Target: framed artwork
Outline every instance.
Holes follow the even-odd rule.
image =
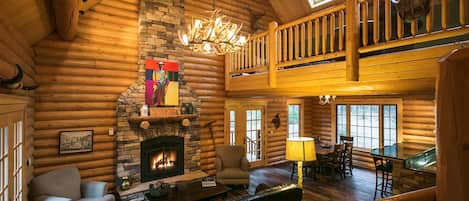
[[[81,130],[79,131],[61,131],[59,134],[59,154],[68,154],[75,153],[92,152],[93,150],[93,130]]]
[[[145,89],[146,93],[145,96],[146,104],[150,106],[179,106],[179,78],[178,71],[179,71],[177,62],[164,61],[150,60],[146,60],[145,66],[146,70],[145,75]]]

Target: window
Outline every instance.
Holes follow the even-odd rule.
[[[288,137],[290,138],[299,137],[300,135],[300,105],[298,104],[292,104],[288,105]]]
[[[397,105],[383,105],[383,142],[384,146],[386,146],[394,144],[397,142]]]
[[[9,188],[8,183],[8,179],[9,175],[8,171],[8,154],[9,142],[8,138],[9,136],[8,125],[2,125],[2,128],[0,128],[0,137],[1,141],[0,154],[0,170],[1,168],[0,175],[0,201],[7,201],[8,199],[8,192]]]
[[[311,7],[312,8],[314,8],[327,3],[333,1],[331,0],[308,0]]]
[[[23,124],[24,112],[21,108],[10,107],[9,109],[18,109],[18,111],[8,111],[3,113],[0,110],[0,201],[21,201],[25,197],[23,193],[23,186],[24,188],[23,177],[24,172],[23,170],[24,164],[23,155],[24,141],[23,132],[24,122]],[[1,99],[0,97],[0,106],[4,106]]]
[[[260,110],[246,110],[246,152],[247,160],[250,162],[261,160],[262,147],[261,145],[262,117],[262,111]]]
[[[337,105],[336,115],[337,119],[336,118],[337,124],[336,130],[337,134],[337,142],[339,142],[340,138],[340,136],[346,136],[347,134],[347,105]]]
[[[381,146],[387,146],[397,143],[397,104],[336,104],[336,130],[337,142],[339,142],[341,136],[350,136],[354,137],[354,147],[368,149],[378,148]]]
[[[235,128],[235,112],[234,110],[230,110],[229,113],[229,136],[230,142],[229,140],[230,145],[235,145],[235,136],[236,138],[235,131],[236,131]]]
[[[354,137],[354,146],[362,148],[370,149],[379,147],[379,105],[350,105],[350,136]]]

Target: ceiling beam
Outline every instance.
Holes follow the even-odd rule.
[[[78,26],[79,12],[82,0],[53,0],[53,7],[54,9],[56,26],[58,34],[63,40],[69,41],[74,39],[77,33]]]

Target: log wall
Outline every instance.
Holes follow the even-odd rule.
[[[427,95],[415,95],[393,96],[379,96],[379,98],[402,98],[403,101],[402,108],[403,106],[402,137],[403,142],[410,143],[412,148],[423,151],[427,146],[436,144],[435,133],[435,103],[433,94]],[[331,113],[331,105],[326,105],[322,106],[317,103],[317,98],[313,98],[312,113],[309,117],[311,119],[312,129],[312,136],[318,136],[325,141],[331,142],[332,137],[331,135],[333,126],[331,123],[332,114]],[[354,165],[366,168],[371,168],[373,167],[371,155],[367,152],[354,151]]]
[[[224,56],[206,55],[196,53],[186,50],[184,53],[184,78],[188,85],[201,100],[200,113],[200,125],[203,125],[212,120],[217,120],[213,126],[215,145],[213,144],[210,132],[205,128],[200,128],[201,157],[200,162],[201,169],[211,174],[215,174],[215,168],[214,163],[215,157],[214,146],[224,143],[224,104],[226,95],[225,92],[225,71],[224,73],[225,65]],[[215,7],[235,23],[243,23],[242,34],[252,33],[248,7],[256,12],[265,13],[259,22],[262,30],[266,30],[269,22],[277,20],[274,12],[268,1],[258,0],[252,1],[244,0],[238,1],[220,0],[216,2]],[[206,10],[212,10],[212,0],[184,0],[185,10],[185,22],[191,22],[192,17],[208,16]]]
[[[35,152],[34,175],[38,175],[63,166],[74,165],[80,169],[81,176],[85,181],[90,180],[105,181],[111,183],[110,188],[114,187],[115,175],[115,138],[108,135],[108,128],[116,128],[116,101],[120,94],[127,89],[130,84],[134,82],[137,76],[138,42],[138,0],[102,0],[99,4],[89,10],[85,14],[80,16],[77,38],[71,42],[62,41],[55,35],[51,35],[39,42],[34,48],[36,55],[35,60],[37,64],[37,78],[41,86],[37,91],[35,108],[36,110],[34,127],[36,130],[34,134],[35,139],[34,144]],[[86,130],[88,129],[94,130],[94,150],[90,153],[59,155],[59,131]]]
[[[25,72],[25,76],[33,80],[36,76],[35,69],[36,67],[33,61],[34,52],[21,32],[18,31],[12,24],[7,22],[3,16],[0,16],[0,59],[0,71],[7,69],[6,65],[13,66],[16,64],[21,64]],[[0,87],[0,94],[9,94],[28,97],[29,99],[25,113],[24,147],[23,158],[25,161],[32,156],[34,151],[33,140],[33,134],[34,130],[33,126],[34,118],[34,91],[12,90],[7,90]],[[24,182],[27,183],[32,179],[33,167],[27,165],[24,169]],[[27,186],[25,185],[25,194],[27,194]]]

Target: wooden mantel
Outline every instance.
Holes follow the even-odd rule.
[[[147,117],[139,116],[133,116],[129,117],[128,121],[131,123],[135,123],[138,124],[143,121],[147,121],[151,123],[160,122],[176,122],[181,121],[185,119],[193,119],[199,116],[196,114],[181,114],[183,115],[165,116],[145,116]]]

